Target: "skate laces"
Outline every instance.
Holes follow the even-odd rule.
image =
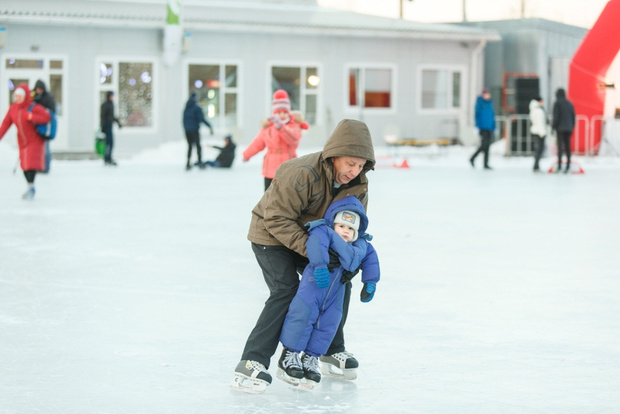
[[[346,359],[353,358],[353,354],[349,352],[345,351],[341,352],[340,352],[330,355],[330,356],[340,361],[346,362],[344,361],[348,360]]]
[[[288,350],[287,349],[282,363],[282,364],[284,368],[294,367],[295,368],[302,368],[302,365],[298,354],[292,351]]]
[[[305,354],[302,359],[303,367],[306,371],[307,370],[318,372],[319,371],[319,367],[318,358],[307,354]]]
[[[252,371],[261,371],[266,372],[266,367],[262,364],[256,361],[248,360],[245,367]]]

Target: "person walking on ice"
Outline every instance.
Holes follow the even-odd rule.
[[[298,291],[289,308],[282,330],[280,341],[284,348],[278,363],[277,377],[286,382],[311,389],[322,379],[318,358],[326,353],[339,326],[342,314],[345,286],[349,279],[345,271],[353,272],[361,267],[363,286],[360,297],[362,302],[370,302],[373,298],[380,276],[379,261],[375,250],[369,242],[372,238],[366,231],[368,224],[368,219],[361,204],[357,198],[350,196],[332,203],[323,218],[306,224],[309,229],[307,252],[309,263],[304,270]],[[339,256],[340,266],[329,269],[329,249],[333,249]],[[322,364],[324,374],[331,374],[329,364]],[[346,376],[352,373],[345,369],[343,374]]]
[[[239,362],[234,371],[233,387],[247,393],[262,393],[273,380],[268,370],[271,359],[277,349],[284,320],[300,282],[299,275],[308,264],[306,245],[308,234],[304,225],[311,221],[323,218],[331,202],[355,195],[366,210],[368,201],[368,185],[367,172],[374,168],[375,160],[371,135],[365,123],[356,120],[344,119],[338,124],[321,151],[286,161],[278,168],[273,181],[253,209],[248,238],[266,284],[269,289],[269,296],[259,317],[247,340]],[[350,380],[355,378],[355,370],[359,365],[357,359],[345,349],[344,327],[347,317],[352,285],[348,281],[344,286],[343,315],[333,340],[321,361],[341,370],[348,370]],[[337,254],[334,261],[329,267],[340,266]]]
[[[19,154],[20,164],[28,185],[28,189],[21,197],[26,200],[32,200],[35,195],[35,188],[34,183],[37,172],[45,169],[45,142],[38,133],[35,124],[44,124],[50,121],[50,114],[44,107],[38,104],[34,104],[31,99],[31,93],[27,84],[19,84],[15,89],[13,95],[14,102],[10,107],[0,127],[0,141],[11,126],[15,124],[17,131],[17,140],[19,148]]]

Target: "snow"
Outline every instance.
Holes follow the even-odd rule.
[[[251,209],[262,195],[261,156],[244,163],[237,160],[232,170],[184,171],[185,143],[177,142],[120,162],[117,168],[103,166],[101,161],[54,161],[50,175],[37,176],[37,195],[31,203],[20,199],[27,186],[20,170],[12,174],[16,154],[10,145],[0,144],[0,413],[356,413],[613,413],[620,407],[620,261],[619,256],[620,158],[577,158],[586,174],[532,174],[532,158],[504,158],[496,152],[490,157],[494,172],[471,168],[467,160],[474,148],[377,150],[381,167],[370,173],[369,229],[382,264],[382,278],[373,301],[363,305],[359,300],[360,280],[356,280],[346,330],[347,346],[361,362],[357,381],[347,382],[324,378],[314,391],[297,391],[274,377],[279,348],[271,363],[274,382],[263,395],[248,395],[228,388],[246,339],[267,297],[267,290],[246,238]],[[406,158],[410,169],[389,168],[392,156],[399,165]],[[547,169],[554,159],[547,156],[541,165]],[[217,151],[205,148],[209,160]]]

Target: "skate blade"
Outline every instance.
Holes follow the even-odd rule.
[[[235,372],[235,377],[230,385],[232,389],[251,394],[260,394],[264,393],[269,383],[263,380],[251,378],[241,374]]]
[[[300,379],[292,377],[289,376],[285,371],[280,368],[279,367],[276,373],[276,377],[285,382],[289,384],[294,386],[298,386],[300,383]]]
[[[308,391],[313,390],[317,383],[317,382],[307,379],[302,380],[304,381],[300,381],[298,388],[304,390]]]
[[[354,369],[340,369],[332,364],[326,363],[321,363],[321,371],[323,375],[335,378],[347,380],[355,380],[357,377],[357,369],[353,368]]]

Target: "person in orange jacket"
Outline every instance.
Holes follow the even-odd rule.
[[[20,162],[20,166],[23,171],[29,187],[22,197],[24,199],[30,199],[34,198],[35,192],[34,182],[37,171],[41,171],[45,169],[45,141],[38,133],[35,126],[37,124],[45,124],[50,121],[50,115],[46,109],[42,106],[33,102],[31,98],[31,92],[27,84],[23,83],[18,85],[13,92],[13,98],[14,102],[10,107],[0,127],[0,139],[2,139],[13,123],[17,129],[17,138],[19,150]]]
[[[296,114],[291,113],[291,106],[288,94],[285,90],[279,89],[274,92],[272,104],[272,114],[268,120],[261,125],[262,129],[253,140],[242,154],[244,163],[266,148],[267,149],[263,162],[262,174],[264,177],[265,192],[270,185],[275,175],[276,169],[284,162],[290,159],[297,157],[296,150],[302,135],[301,130],[309,128],[307,123],[304,122],[300,114]]]

